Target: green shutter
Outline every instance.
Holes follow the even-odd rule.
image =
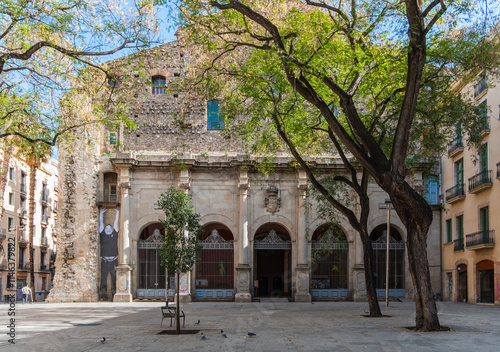
[[[446,221],[446,243],[448,243],[452,242],[452,221],[453,220],[449,219],[447,220]]]
[[[463,215],[456,217],[457,238],[458,239],[463,239]]]

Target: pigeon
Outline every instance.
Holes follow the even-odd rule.
[[[256,333],[250,332],[248,332],[248,336],[251,337],[257,336],[256,335]]]
[[[221,329],[221,334],[224,338],[228,338],[227,337],[226,333],[222,330]]]
[[[206,337],[202,331],[201,334],[201,340],[206,340]]]
[[[106,342],[106,338],[104,337],[102,337],[99,341],[104,344]]]
[[[367,310],[364,311],[365,314],[369,314],[369,311]]]
[[[200,324],[200,320],[198,319],[196,323],[195,322],[196,325]]]

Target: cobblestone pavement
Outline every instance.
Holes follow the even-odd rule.
[[[181,308],[186,314],[186,329],[202,331],[208,339],[201,341],[200,334],[188,335],[158,335],[162,330],[169,329],[169,319],[164,319],[164,326],[160,328],[161,313],[159,308],[163,303],[122,303],[24,304],[16,303],[14,316],[9,316],[9,304],[0,305],[0,351],[45,351],[49,352],[98,351],[500,351],[500,307],[491,305],[476,305],[460,303],[438,302],[441,324],[452,329],[446,332],[416,333],[406,328],[414,325],[414,303],[408,300],[403,302],[391,302],[389,308],[381,301],[382,312],[390,317],[380,318],[367,318],[363,316],[368,308],[367,303],[339,302],[293,303],[274,302],[246,303],[200,302],[183,304]],[[9,342],[10,318],[15,318],[15,346]],[[223,338],[220,333],[221,328],[227,333],[227,338]],[[103,344],[97,341],[104,336],[108,340]],[[248,337],[248,331],[256,333],[255,337]],[[200,324],[194,324],[199,318]]]

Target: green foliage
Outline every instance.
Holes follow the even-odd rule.
[[[151,43],[156,25],[153,0],[147,0],[139,2],[112,0],[104,2],[95,0],[84,1],[78,0],[45,1],[5,0],[0,9],[0,138],[17,135],[33,143],[39,141],[53,146],[61,136],[72,138],[76,128],[101,123],[117,126],[121,123],[133,128],[133,122],[128,118],[124,104],[113,95],[113,87],[108,86],[108,78],[112,78],[112,73],[100,62],[102,57],[109,56],[124,49],[128,54]]]
[[[160,253],[162,260],[162,265],[170,272],[182,273],[190,271],[196,260],[196,252],[198,249],[197,240],[202,231],[200,223],[200,215],[193,212],[194,210],[191,197],[183,191],[174,187],[172,187],[160,195],[157,204],[163,211],[165,215],[165,220],[159,220],[165,229],[164,243],[160,248]]]

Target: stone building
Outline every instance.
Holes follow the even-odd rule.
[[[443,242],[442,254],[443,258],[443,287],[444,299],[452,301],[476,303],[489,303],[500,304],[500,248],[495,243],[495,230],[500,224],[500,220],[493,215],[499,211],[500,203],[500,142],[499,138],[500,134],[500,88],[496,78],[480,74],[470,82],[458,81],[453,88],[473,100],[483,111],[483,120],[477,127],[476,133],[482,138],[478,148],[469,148],[464,141],[469,136],[464,136],[461,125],[456,126],[455,139],[448,149],[448,154],[442,158],[442,180],[445,193],[445,211],[442,216]]]
[[[16,291],[11,268],[9,264],[9,243],[16,244],[16,250],[11,257],[15,264],[17,283],[17,299],[21,298],[21,288],[30,282],[29,240],[26,226],[28,222],[30,178],[30,169],[23,158],[12,155],[8,163],[4,159],[5,152],[0,149],[0,154],[3,167],[7,168],[7,174],[4,194],[3,213],[0,236],[0,294],[3,300],[5,295],[14,294]],[[34,216],[35,230],[33,239],[34,255],[35,291],[39,291],[35,298],[39,300],[45,299],[46,294],[40,292],[50,290],[52,281],[53,269],[53,261],[56,249],[55,242],[55,225],[58,213],[58,160],[50,158],[36,170],[35,203],[35,212]]]
[[[260,174],[254,166],[255,158],[244,151],[235,140],[223,138],[221,130],[224,123],[216,97],[207,100],[179,88],[180,79],[186,75],[192,52],[175,41],[147,51],[142,57],[132,56],[110,63],[117,66],[116,79],[110,82],[117,90],[135,97],[128,112],[138,127],[135,132],[99,130],[94,131],[95,142],[77,147],[78,153],[62,152],[60,177],[63,191],[61,205],[63,213],[54,287],[49,297],[51,301],[91,301],[111,298],[115,301],[164,297],[172,294],[174,277],[160,267],[157,248],[161,243],[162,227],[158,220],[163,214],[154,207],[159,195],[169,187],[174,186],[187,190],[192,195],[196,213],[200,212],[204,233],[199,240],[202,247],[192,272],[181,274],[180,295],[185,299],[250,301],[256,297],[284,296],[296,301],[347,299],[364,300],[365,294],[362,246],[357,234],[345,219],[341,219],[329,244],[330,252],[311,263],[311,251],[321,243],[328,222],[317,215],[315,200],[306,193],[309,183],[302,169],[290,166],[290,157],[284,154],[276,159],[274,173]],[[390,245],[390,295],[412,297],[412,286],[405,255],[405,228],[392,210]],[[369,185],[372,208],[369,223],[375,250],[377,287],[384,296],[387,211],[380,208],[387,196],[375,183]],[[435,220],[429,234],[429,257],[434,291],[440,293],[440,215],[438,206],[435,211]],[[118,216],[118,255],[102,255],[103,226],[108,225],[110,237],[116,216]],[[343,172],[340,160],[333,155],[316,157],[317,167],[327,172]],[[408,180],[422,191],[426,182],[418,171]],[[116,278],[106,267],[111,260],[116,260]],[[133,77],[135,84],[127,83],[125,77]],[[340,233],[346,240],[337,240]]]

